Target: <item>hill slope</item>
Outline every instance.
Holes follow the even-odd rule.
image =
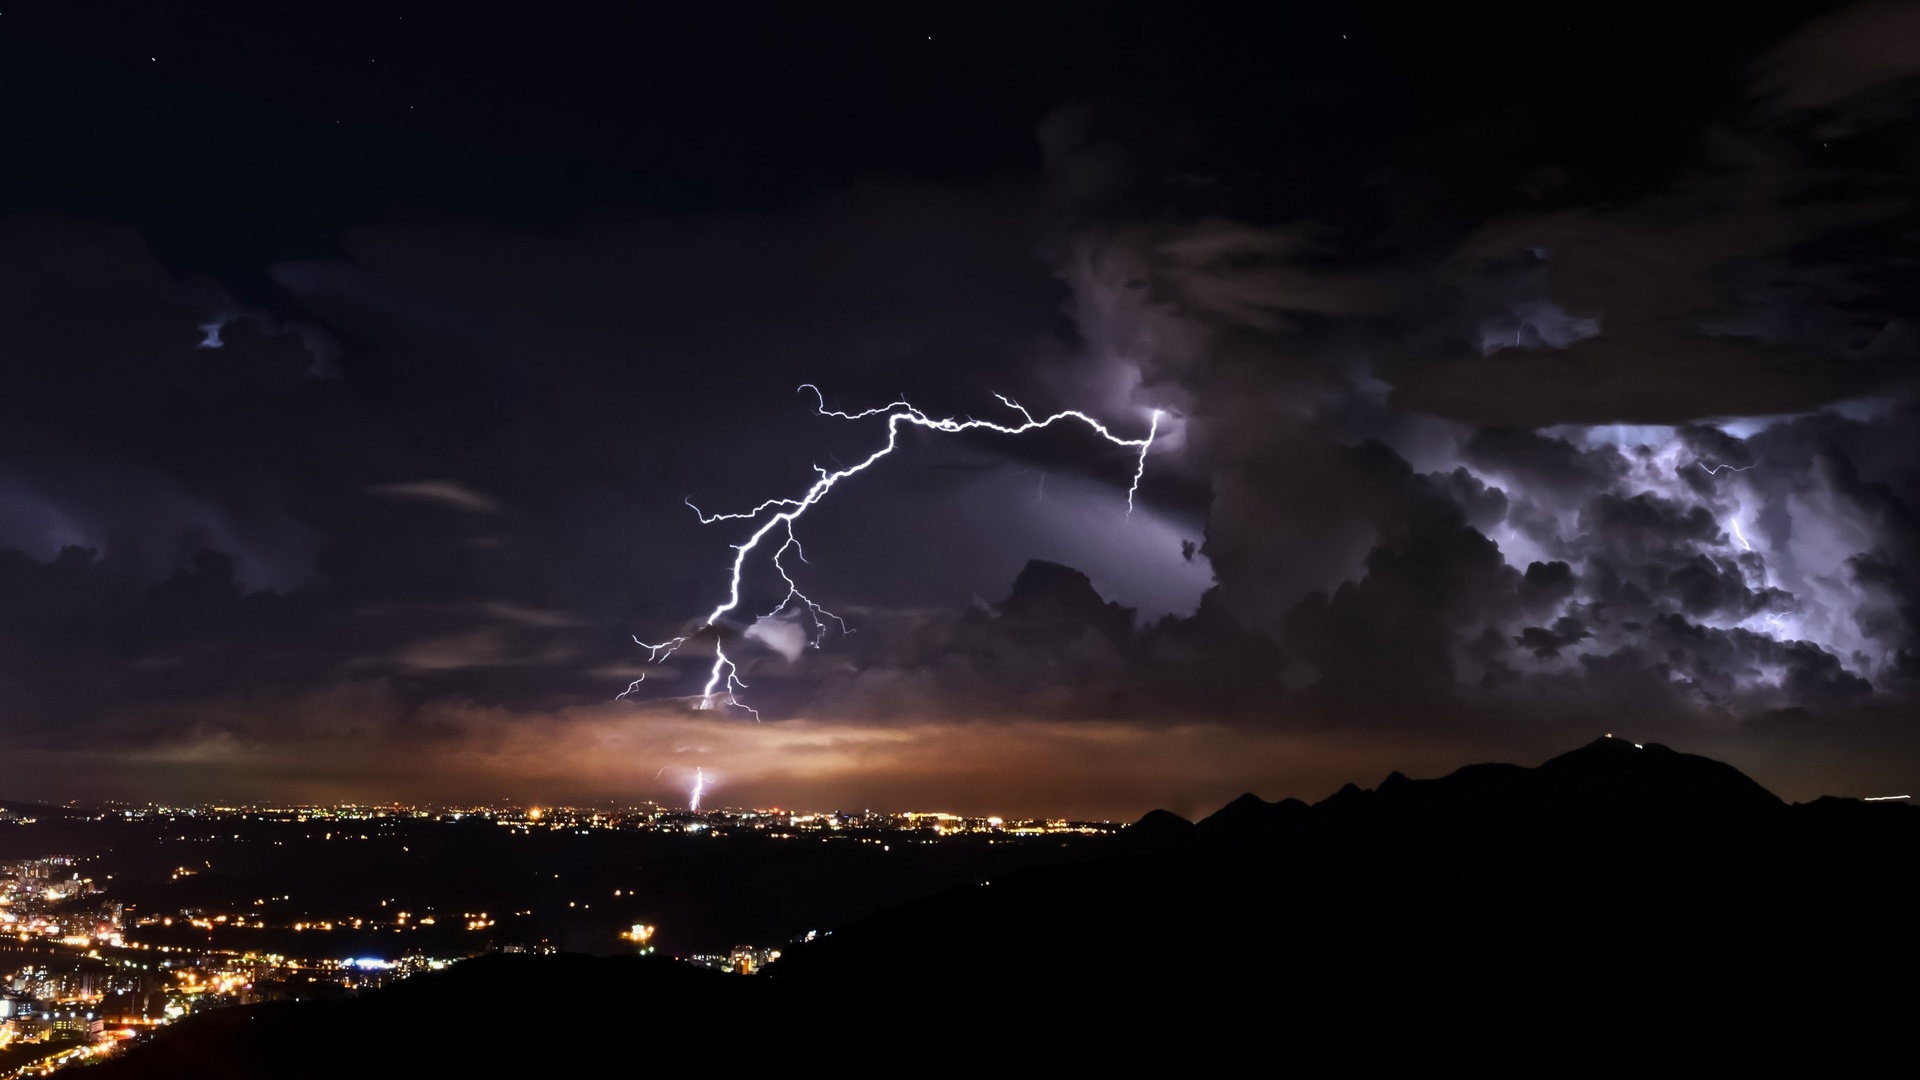
[[[1505,1052],[1550,1032],[1574,1046],[1603,1029],[1610,1045],[1688,1033],[1720,1040],[1737,1030],[1774,1040],[1845,1019],[1852,1039],[1828,1063],[1873,1042],[1913,955],[1905,856],[1920,840],[1920,812],[1835,799],[1790,808],[1719,762],[1627,746],[1588,746],[1533,770],[1481,765],[1432,782],[1391,778],[1370,793],[1353,787],[1313,807],[1244,797],[1195,826],[1165,814],[1152,819],[1163,849],[1105,861],[1032,869],[887,910],[792,952],[760,978],[722,976],[674,963],[566,956],[482,958],[344,1003],[232,1009],[193,1020],[88,1075],[104,1078],[601,1073],[608,1046],[687,1061],[819,1056],[840,1066],[918,1069],[934,1064],[1195,1062],[1219,1054],[1405,1056]]]

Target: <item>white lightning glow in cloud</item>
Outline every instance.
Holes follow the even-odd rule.
[[[1586,662],[1645,648],[1647,620],[1671,613],[1708,630],[1746,632],[1788,648],[1780,650],[1736,637],[1713,641],[1717,654],[1676,658],[1674,670],[1717,708],[1747,693],[1775,702],[1802,692],[1788,684],[1789,664],[1813,663],[1809,648],[1827,653],[1847,679],[1873,680],[1893,661],[1891,641],[1871,628],[1897,619],[1897,600],[1857,578],[1850,561],[1883,543],[1875,518],[1834,488],[1817,462],[1798,463],[1764,440],[1729,458],[1753,463],[1740,465],[1701,456],[1681,430],[1667,427],[1568,427],[1542,431],[1596,457],[1578,485],[1531,476],[1507,463],[1440,453],[1422,467],[1441,474],[1458,466],[1504,494],[1508,505],[1482,528],[1514,570],[1564,561],[1575,578],[1574,596],[1527,619],[1544,628],[1560,617],[1572,618],[1586,635],[1524,660],[1522,675],[1583,675]],[[1668,531],[1656,551],[1642,548],[1664,525],[1642,534],[1632,527],[1612,532],[1597,525],[1601,498],[1623,505],[1638,499],[1663,516],[1709,512],[1718,529],[1683,537]],[[1589,591],[1587,584],[1617,573],[1643,590],[1634,616]],[[1689,600],[1672,579],[1683,558],[1704,587]],[[1770,423],[1742,427],[1745,436],[1758,436]],[[1863,688],[1836,683],[1836,689],[1854,694]],[[1721,431],[1735,435],[1735,425],[1722,423]]]
[[[736,544],[728,595],[703,619],[697,631],[715,627],[742,605],[742,581],[748,560],[766,538],[778,532],[785,535],[769,560],[789,589],[779,604],[759,618],[770,619],[797,605],[812,620],[815,631],[812,646],[818,649],[831,621],[847,631],[845,622],[801,592],[783,560],[789,550],[805,562],[804,553],[794,531],[794,522],[844,479],[864,471],[897,449],[901,428],[910,425],[949,434],[977,431],[1019,435],[1071,420],[1080,422],[1113,445],[1137,450],[1136,465],[1127,494],[1127,513],[1131,515],[1149,451],[1159,430],[1161,411],[1152,411],[1148,432],[1142,439],[1123,438],[1094,417],[1078,410],[1064,410],[1040,419],[1007,396],[995,394],[997,399],[1021,418],[1016,424],[974,419],[934,419],[904,400],[856,413],[827,409],[821,390],[809,383],[798,389],[815,393],[817,415],[854,421],[883,416],[887,432],[885,444],[857,463],[833,472],[814,465],[817,478],[801,497],[769,499],[746,511],[708,514],[687,500],[703,525],[728,521],[756,521],[760,523],[743,543]],[[700,708],[709,709],[720,703],[740,708],[759,718],[759,712],[739,701],[735,691],[748,687],[739,677],[737,664],[725,653],[723,643],[716,637],[714,662],[700,696]],[[660,663],[695,635],[688,633],[654,645],[634,638],[635,643],[649,650],[649,662]],[[617,697],[632,695],[645,680],[644,674]]]

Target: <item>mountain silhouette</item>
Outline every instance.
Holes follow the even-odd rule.
[[[1289,798],[1278,802],[1268,802],[1251,793],[1245,793],[1196,824],[1193,838],[1198,842],[1212,846],[1241,844],[1272,836],[1284,835],[1310,827],[1312,816],[1311,808],[1301,800]]]
[[[1117,840],[1121,848],[1128,853],[1137,854],[1173,849],[1184,846],[1191,841],[1196,824],[1166,809],[1151,810],[1126,829]]]
[[[1657,743],[1638,744],[1608,736],[1549,760],[1532,772],[1538,805],[1584,808],[1722,806],[1778,807],[1784,804],[1780,798],[1730,765],[1702,756],[1677,752]]]
[[[1639,744],[1609,736],[1555,757],[1535,768],[1496,763],[1469,765],[1437,779],[1414,780],[1395,770],[1372,790],[1349,783],[1311,808],[1292,798],[1276,805],[1246,794],[1199,824],[1194,838],[1245,843],[1317,827],[1330,827],[1362,821],[1551,812],[1592,812],[1609,810],[1764,809],[1783,807],[1782,800],[1731,766],[1702,756],[1677,752],[1658,744]]]

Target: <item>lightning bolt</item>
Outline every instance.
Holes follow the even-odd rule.
[[[631,639],[638,645],[649,650],[649,663],[657,664],[670,657],[675,650],[688,639],[684,635],[659,644],[648,644],[635,636]],[[615,700],[620,700],[635,692],[645,682],[646,676],[644,673],[629,684],[626,690],[615,696]]]
[[[1780,613],[1769,613],[1764,615],[1762,620],[1771,631],[1777,640],[1784,640],[1786,635],[1791,632],[1786,625],[1785,619]],[[1729,518],[1728,523],[1729,530],[1742,549],[1749,552],[1753,551],[1752,544],[1745,534],[1737,515]],[[1725,464],[1710,466],[1697,462],[1703,470],[1715,475],[1722,471],[1741,472],[1753,469],[1756,465],[1737,467]]]
[[[1757,466],[1736,467],[1729,464],[1722,464],[1709,466],[1702,462],[1696,462],[1702,469],[1712,475],[1718,475],[1721,471],[1738,472],[1747,471]],[[1752,551],[1752,547],[1741,528],[1738,517],[1729,519],[1730,530],[1741,545],[1744,550]]]
[[[791,520],[787,524],[787,539],[774,554],[771,562],[789,588],[786,597],[762,618],[772,618],[797,600],[805,607],[814,622],[815,635],[811,643],[812,647],[818,649],[827,631],[827,627],[823,618],[833,620],[844,634],[853,633],[841,617],[823,608],[804,594],[789,574],[781,559],[791,549],[802,562],[806,562],[803,548],[793,533]]]
[[[1770,613],[1763,616],[1763,621],[1776,637],[1776,640],[1784,640],[1784,635],[1791,633],[1786,626],[1784,617],[1778,613]],[[1751,552],[1754,548],[1745,534],[1738,516],[1729,517],[1728,524],[1730,533],[1745,551]],[[1757,465],[1738,467],[1727,464],[1709,466],[1702,462],[1696,462],[1704,471],[1717,476],[1721,471],[1734,472],[1744,472],[1757,467]]]
[[[703,771],[697,768],[695,782],[691,794],[689,806],[689,811],[696,813],[700,810],[700,802],[706,786]]]
[[[768,498],[749,510],[708,514],[686,499],[702,525],[728,521],[760,522],[743,543],[735,544],[728,593],[705,617],[696,631],[655,644],[632,639],[649,652],[649,663],[660,663],[699,632],[717,627],[723,618],[741,608],[742,579],[750,556],[772,535],[781,537],[770,561],[788,587],[785,598],[762,618],[771,618],[797,604],[814,623],[813,647],[818,648],[831,620],[846,632],[846,622],[803,594],[783,560],[789,551],[805,562],[804,552],[794,531],[794,523],[842,481],[866,470],[896,450],[902,428],[913,426],[948,434],[980,431],[1015,436],[1076,420],[1113,445],[1136,450],[1136,465],[1127,494],[1127,515],[1131,515],[1150,447],[1157,436],[1162,411],[1154,409],[1145,438],[1123,438],[1094,417],[1077,410],[1065,410],[1040,418],[1005,395],[994,396],[1020,418],[1015,424],[968,418],[935,419],[903,399],[855,413],[827,408],[822,391],[812,384],[802,384],[795,392],[810,391],[816,395],[816,415],[854,421],[884,416],[886,443],[858,462],[831,471],[815,464],[816,479],[799,498]],[[718,698],[759,718],[759,712],[739,701],[737,691],[747,688],[734,661],[724,652],[724,643],[716,636],[714,662],[700,696],[700,709],[713,709]],[[644,673],[616,698],[632,695],[645,680]]]

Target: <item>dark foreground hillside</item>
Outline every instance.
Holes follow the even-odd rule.
[[[670,961],[490,956],[347,1002],[234,1009],[191,1019],[91,1077],[598,1075],[675,1063],[778,1068],[783,1063],[901,1071],[1167,1062],[1189,1070],[1206,1062],[1516,1062],[1554,1073],[1583,1060],[1658,1052],[1672,1069],[1761,1057],[1843,1068],[1902,1039],[1916,956],[1912,859],[1920,847],[1920,814],[1906,807],[1833,800],[1788,807],[1727,766],[1667,751],[1600,743],[1533,770],[1484,765],[1435,781],[1393,780],[1370,792],[1353,787],[1316,806],[1242,800],[1198,826],[1164,815],[1143,824],[1138,854],[1106,861],[1032,870],[892,909],[797,950],[758,978],[723,976]]]

